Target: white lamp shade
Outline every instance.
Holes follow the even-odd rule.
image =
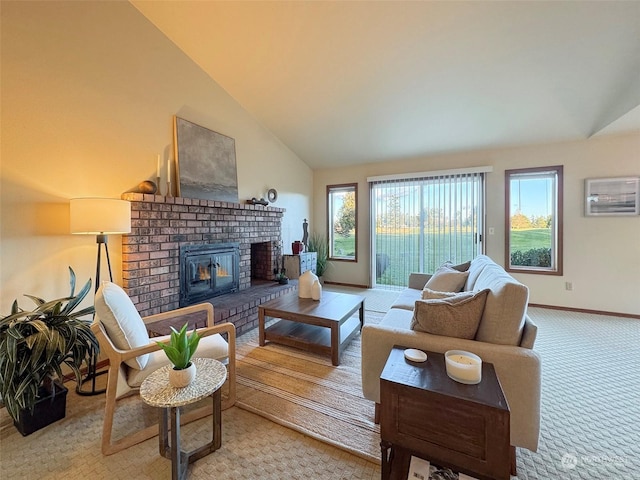
[[[129,233],[131,230],[131,216],[130,203],[124,200],[100,198],[79,198],[70,200],[70,229],[72,234],[116,234]]]

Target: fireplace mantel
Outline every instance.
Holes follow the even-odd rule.
[[[281,244],[282,220],[285,209],[255,205],[134,193],[125,193],[121,198],[131,202],[131,233],[122,236],[122,262],[123,286],[142,316],[168,311],[179,307],[180,269],[179,264],[180,246],[236,242],[240,244],[239,292],[251,286],[251,244],[263,244],[267,246],[268,254],[261,259],[269,264],[258,270],[266,273],[265,280],[273,280],[273,269],[277,267],[277,246]]]

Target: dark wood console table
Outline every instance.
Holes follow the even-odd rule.
[[[403,347],[395,346],[392,350],[380,378],[381,386],[381,422],[382,480],[397,479],[406,480],[412,455],[427,459],[433,463],[459,471],[480,479],[509,479],[512,457],[515,453],[510,445],[510,416],[508,406],[492,363],[482,362],[482,381],[476,385],[467,385],[456,382],[446,375],[444,354],[427,352],[428,360],[422,363],[405,360]]]

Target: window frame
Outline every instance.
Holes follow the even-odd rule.
[[[327,211],[327,230],[328,252],[328,260],[334,261],[351,262],[357,262],[358,258],[358,183],[346,183],[340,184],[327,185],[326,189]],[[354,237],[355,247],[353,256],[335,256],[334,252],[333,231],[334,233],[333,223],[332,194],[346,191],[353,191],[355,203],[354,210],[355,219],[354,232]]]
[[[514,169],[505,170],[505,270],[509,272],[518,273],[535,274],[559,276],[563,275],[563,165],[552,166]],[[552,256],[555,261],[555,266],[549,267],[511,266],[511,182],[515,176],[551,172],[555,173],[555,202],[553,218],[554,222],[553,229],[556,234],[551,236],[553,241],[552,250]]]

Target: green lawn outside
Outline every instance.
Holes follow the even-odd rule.
[[[344,257],[355,256],[355,236],[351,233],[348,237],[344,237],[337,234],[334,238],[334,256]]]
[[[511,252],[520,251],[526,251],[539,248],[549,248],[552,246],[551,229],[545,229],[533,229],[512,231],[511,234],[510,248]]]
[[[406,286],[410,272],[423,272],[430,273],[434,271],[443,263],[448,260],[461,263],[474,257],[475,247],[471,240],[472,233],[465,233],[459,234],[459,240],[457,245],[450,244],[449,234],[426,234],[422,267],[420,264],[419,246],[419,234],[398,235],[384,234],[377,234],[376,252],[385,252],[388,257],[388,265],[382,276],[377,278],[377,283],[381,285]]]
[[[428,273],[434,272],[441,264],[448,260],[461,263],[475,257],[475,246],[471,240],[471,233],[459,234],[460,240],[457,246],[449,244],[451,236],[447,233],[434,233],[425,235],[424,258],[424,265],[419,265],[419,237],[417,233],[399,235],[385,234],[377,234],[376,252],[388,252],[388,265],[383,275],[376,280],[379,285],[407,286],[409,273],[421,271]],[[531,229],[513,232],[511,239],[512,251],[526,251],[539,248],[549,248],[551,244],[551,229]],[[344,239],[346,248],[348,239]]]

